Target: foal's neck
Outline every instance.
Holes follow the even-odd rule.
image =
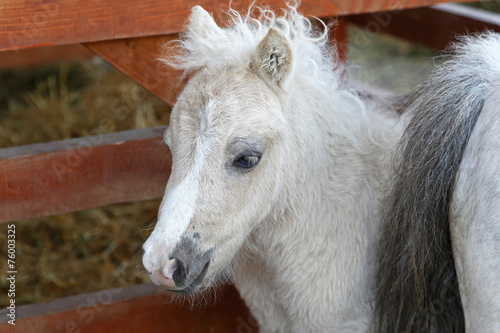
[[[285,169],[285,179],[281,195],[275,206],[274,211],[262,227],[261,238],[267,240],[263,245],[272,247],[276,239],[280,240],[284,237],[307,240],[313,239],[333,243],[350,248],[352,241],[362,237],[365,251],[378,232],[379,222],[379,204],[389,180],[392,158],[392,149],[397,142],[401,132],[396,123],[397,119],[394,112],[390,113],[391,106],[372,97],[363,99],[356,91],[345,89],[329,93],[325,90],[308,90],[303,87],[293,92],[285,110],[289,125],[288,139],[285,145],[286,153],[290,158],[290,168]],[[292,240],[282,246],[296,246]],[[366,255],[358,251],[359,255]]]

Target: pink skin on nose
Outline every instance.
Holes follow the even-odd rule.
[[[159,249],[155,251],[151,249],[145,252],[151,256],[151,252],[160,252],[163,254],[159,256],[159,261],[153,260],[155,261],[150,260],[145,262],[145,266],[146,268],[150,267],[154,269],[149,272],[152,282],[158,285],[165,287],[169,289],[176,289],[175,283],[173,279],[173,275],[175,271],[179,265],[177,259],[168,259],[168,256],[172,250],[176,243],[171,243],[165,250],[161,249],[161,244]]]
[[[175,283],[173,279],[173,275],[175,271],[178,267],[178,263],[176,259],[172,259],[167,261],[161,270],[156,270],[150,275],[151,279],[155,284],[160,285],[169,289],[175,289]]]
[[[169,289],[173,289],[175,288],[175,284],[173,280],[173,279],[165,277],[161,272],[162,271],[157,270],[150,275],[151,280],[157,285],[159,285]]]

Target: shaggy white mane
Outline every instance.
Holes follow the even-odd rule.
[[[304,75],[319,83],[326,85],[334,89],[338,86],[338,82],[341,77],[342,67],[337,59],[336,47],[328,42],[328,35],[329,27],[317,18],[319,28],[315,28],[311,22],[297,11],[298,3],[287,4],[287,10],[283,10],[283,15],[278,17],[274,12],[266,8],[251,6],[245,14],[241,14],[230,8],[225,14],[230,26],[218,29],[205,29],[201,34],[196,32],[188,26],[186,31],[181,35],[181,39],[168,44],[165,47],[171,50],[174,55],[164,57],[161,61],[170,66],[182,70],[187,74],[203,67],[208,67],[217,70],[222,70],[230,68],[248,68],[252,56],[256,50],[258,45],[267,34],[269,30],[274,27],[283,33],[290,43],[295,61],[295,75]],[[251,14],[257,10],[257,19]]]

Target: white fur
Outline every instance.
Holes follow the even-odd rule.
[[[187,214],[176,213],[177,207],[162,204],[159,222],[145,249],[144,263],[159,255],[152,249],[179,237],[179,230],[186,230],[183,236],[195,231],[200,233],[199,248],[214,250],[204,285],[209,285],[227,271],[232,271],[233,281],[264,332],[368,332],[371,319],[372,282],[376,267],[374,253],[380,225],[379,205],[390,171],[392,149],[401,134],[394,114],[377,101],[362,98],[342,82],[344,73],[327,43],[326,32],[314,32],[309,21],[289,7],[286,17],[275,17],[272,12],[263,10],[259,22],[231,11],[232,26],[224,29],[216,27],[208,14],[195,6],[187,31],[178,45],[179,56],[164,62],[194,74],[174,107],[171,118],[171,133],[167,136],[172,143],[173,165],[165,200],[187,208]],[[281,50],[290,49],[291,65],[262,72],[255,66],[256,52],[272,27],[281,34],[272,42]],[[264,151],[261,161],[254,170],[244,173],[229,166],[235,153],[230,148],[238,138],[262,144]],[[175,184],[192,179],[183,177],[194,161],[193,151],[203,137],[213,143],[202,170],[197,168],[196,179],[198,193],[196,200],[173,191]],[[202,119],[206,119],[206,130],[201,134],[198,129],[205,126]],[[280,84],[282,78],[287,78],[286,87]],[[273,73],[270,79],[265,77],[266,73]],[[186,226],[188,215],[192,221]]]
[[[410,118],[401,141],[392,188],[388,196],[384,232],[380,244],[380,261],[376,307],[378,332],[420,331],[437,332],[499,332],[500,325],[500,209],[500,34],[487,32],[476,36],[463,37],[452,49],[453,53],[408,99],[405,110]]]
[[[178,55],[163,61],[193,75],[172,111],[170,132],[164,136],[173,154],[173,166],[157,226],[145,245],[144,264],[148,270],[160,270],[169,274],[168,254],[179,238],[198,234],[196,247],[204,251],[212,251],[212,258],[200,291],[232,272],[232,279],[263,332],[369,332],[372,318],[373,279],[377,269],[375,250],[380,234],[380,207],[392,169],[393,148],[401,136],[401,125],[383,103],[369,98],[363,98],[343,82],[345,75],[325,37],[327,32],[315,32],[307,20],[291,6],[284,17],[276,17],[271,11],[262,10],[258,21],[230,10],[231,27],[219,28],[209,14],[197,6],[193,11],[187,31],[177,45]],[[500,124],[498,108],[500,83],[489,96],[464,156],[452,204],[452,237],[468,332],[495,332],[500,330],[500,268],[499,181],[500,167],[499,142]],[[243,172],[231,166],[241,147],[263,147],[262,159],[253,171]],[[492,75],[500,73],[499,42],[486,43],[475,53],[473,42],[467,55],[498,66]],[[272,30],[278,31],[269,45],[263,44]],[[265,50],[279,50],[275,57],[266,57]],[[490,75],[484,72],[469,75]]]
[[[147,271],[152,272],[159,270],[163,271],[164,276],[171,278],[175,267],[175,260],[168,260],[168,256],[181,236],[184,234],[193,217],[195,209],[196,201],[199,195],[199,188],[200,176],[204,166],[210,146],[210,142],[197,145],[197,149],[195,153],[195,162],[188,174],[179,184],[172,188],[168,188],[160,207],[158,221],[154,230],[143,246],[145,252],[150,255],[144,256],[143,263]]]
[[[179,237],[179,230],[186,229],[186,216],[192,216],[188,231],[192,228],[201,234],[200,248],[215,249],[206,280],[208,284],[230,268],[233,272],[233,281],[259,323],[262,332],[358,332],[368,331],[371,320],[372,277],[375,273],[374,250],[379,228],[379,201],[390,171],[391,149],[399,138],[400,130],[391,115],[374,101],[365,100],[342,83],[343,71],[327,43],[326,32],[315,32],[308,21],[291,6],[286,17],[275,17],[272,12],[262,9],[259,21],[231,12],[232,26],[224,29],[216,26],[209,14],[195,6],[187,31],[178,45],[179,56],[164,62],[194,74],[172,112],[170,138],[172,142],[173,168],[169,183],[177,183],[192,165],[191,152],[201,135],[197,130],[202,119],[208,119],[207,135],[214,144],[209,161],[200,172],[195,212],[191,211],[193,201],[167,189],[165,196],[188,211],[178,223],[172,217],[177,207],[162,205],[159,221],[150,243],[158,244]],[[231,153],[225,150],[238,137],[254,139],[263,143],[265,150],[260,163],[255,170],[242,174],[224,166]],[[258,48],[279,53],[278,60],[252,67],[252,62],[259,62]],[[268,46],[260,44],[272,28],[277,31]],[[156,256],[147,245],[144,262]],[[210,112],[206,111],[206,98],[211,100]],[[286,85],[281,84],[284,77],[289,79]],[[168,221],[161,217],[170,214]]]
[[[456,62],[460,67],[462,75],[476,76],[478,97],[484,99],[484,105],[466,147],[455,183],[451,209],[451,219],[450,224],[455,262],[464,312],[467,332],[500,332],[500,162],[500,34],[487,33],[477,38],[465,38],[457,48],[462,55]]]
[[[497,77],[496,82],[492,85],[463,157],[459,173],[457,177],[453,199],[451,228],[455,260],[466,324],[467,332],[500,332],[500,177],[500,77]],[[497,59],[498,69],[496,73],[500,75],[500,41],[495,50],[487,55]]]

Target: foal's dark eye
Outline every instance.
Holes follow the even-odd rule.
[[[244,152],[244,153],[240,155],[234,160],[233,165],[233,166],[244,169],[248,169],[252,168],[257,165],[260,160],[261,156],[261,154],[253,152]]]

